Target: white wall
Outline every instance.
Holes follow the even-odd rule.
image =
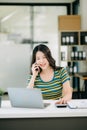
[[[81,30],[86,30],[87,32],[87,0],[80,0],[80,4],[79,13],[81,16]],[[84,61],[82,64],[80,63],[82,67],[81,70],[82,71],[87,70],[87,64],[84,64]],[[86,53],[86,58],[87,56],[87,51],[85,47],[83,47],[83,51],[84,49]],[[84,65],[84,69],[83,67]],[[81,48],[82,48],[82,47],[81,46]]]
[[[30,50],[29,45],[13,44],[0,44],[0,88],[4,89],[2,90],[7,90],[8,87],[22,87],[27,86],[27,82],[29,70],[29,64],[30,56],[29,54]]]
[[[53,11],[53,7],[50,8],[52,8],[52,12],[49,12],[47,20],[48,22],[46,30],[45,28],[46,35],[45,35],[47,40],[48,40],[49,45],[48,43],[48,45],[52,52],[52,54],[54,58],[56,61],[56,65],[59,65],[60,59],[60,53],[59,55],[60,49],[59,51],[60,47],[59,48],[60,44],[59,42],[60,40],[59,34],[58,36],[59,32],[58,31],[58,16],[61,15],[66,15],[67,14],[66,9],[66,7],[59,7],[58,6],[57,11]],[[55,10],[55,7],[54,8]]]
[[[83,30],[87,30],[87,0],[80,0],[80,9],[79,12],[80,10],[79,14],[81,15],[81,29]]]
[[[53,3],[51,2],[55,3],[59,2],[57,3],[64,3],[65,2],[66,3],[74,1],[75,0],[0,0],[0,2],[13,2],[11,3],[18,2],[20,3],[23,2],[27,3],[25,2],[36,3],[40,3],[38,2],[45,3],[51,3],[49,2]]]

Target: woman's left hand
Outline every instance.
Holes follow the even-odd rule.
[[[70,82],[68,81],[66,81],[63,85],[62,98],[58,100],[60,101],[55,102],[58,104],[67,104],[68,101],[72,99],[72,88],[70,86]]]
[[[68,101],[72,99],[67,96],[62,97],[64,98],[59,99],[56,103],[57,104],[67,104]]]

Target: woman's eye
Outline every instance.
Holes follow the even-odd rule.
[[[46,56],[42,57],[45,58],[46,58]]]
[[[37,58],[36,60],[38,61],[46,58],[46,56],[41,57],[43,58]]]
[[[40,58],[35,59],[38,60],[40,60]]]

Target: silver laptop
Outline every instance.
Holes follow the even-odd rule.
[[[43,101],[42,94],[40,89],[34,89],[36,88],[31,89],[27,88],[8,88],[8,95],[11,102],[11,104],[13,107],[17,107],[30,108],[46,108],[44,107],[48,106],[48,104],[44,104]]]

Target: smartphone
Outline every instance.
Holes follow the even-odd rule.
[[[36,71],[41,72],[41,68],[39,67],[35,69]]]
[[[40,69],[37,68],[34,70],[38,71]]]
[[[55,104],[57,108],[66,108],[67,106],[67,104]]]

